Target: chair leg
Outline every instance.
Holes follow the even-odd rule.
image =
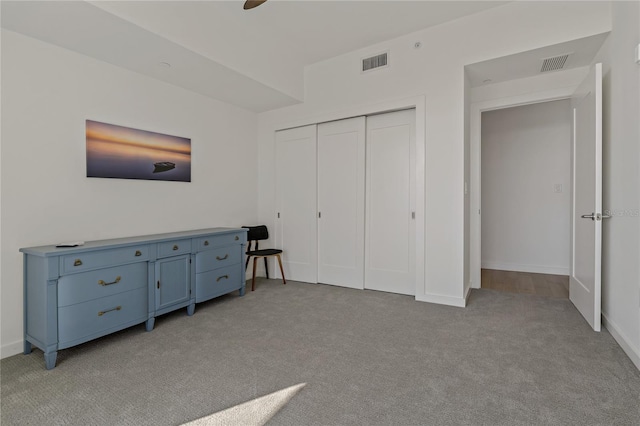
[[[252,250],[252,241],[248,241],[247,246],[245,251],[248,252]],[[249,262],[252,256],[248,255],[247,256],[247,257],[245,265],[245,271],[247,270]],[[257,245],[257,241],[255,244]],[[256,248],[257,250],[257,247]]]
[[[268,264],[268,262],[267,257],[262,258],[264,259],[265,270],[266,274],[266,278],[269,279]]]
[[[281,273],[283,280],[283,284],[286,284],[286,281],[285,276],[281,259],[281,257],[278,253],[277,257]]]
[[[257,263],[258,258],[256,257],[254,257],[253,265],[253,269],[252,274],[253,272],[252,279],[252,291],[256,290],[255,289],[255,279],[256,275]]]

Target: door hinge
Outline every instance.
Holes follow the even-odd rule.
[[[277,213],[277,218],[280,218],[280,212]]]
[[[160,286],[160,281],[157,281],[157,287],[159,290]]]
[[[321,218],[321,212],[318,212],[318,218]]]
[[[412,219],[415,219],[415,212],[412,212],[411,215]]]

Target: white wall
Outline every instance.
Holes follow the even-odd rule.
[[[306,95],[304,104],[259,114],[260,220],[273,226],[275,221],[274,146],[275,129],[316,122],[320,118],[345,114],[364,109],[385,108],[395,100],[423,94],[427,100],[424,116],[416,119],[426,121],[426,154],[417,160],[425,165],[426,177],[425,227],[426,231],[425,261],[425,282],[417,290],[417,298],[424,300],[440,300],[444,303],[459,304],[464,295],[464,133],[464,65],[609,31],[610,27],[610,9],[608,3],[586,2],[514,2],[497,8],[372,46],[313,65],[306,69]],[[361,57],[389,50],[390,66],[384,70],[362,74],[359,68]],[[422,41],[421,49],[413,49],[416,41]]]
[[[464,250],[464,274],[463,278],[464,288],[464,297],[466,298],[471,288],[472,284],[470,267],[471,231],[471,215],[470,210],[471,204],[470,189],[470,157],[471,151],[470,147],[471,135],[471,81],[465,71],[464,88],[464,180]]]
[[[2,249],[1,245],[2,237],[2,230],[4,227],[4,223],[2,217],[3,206],[2,199],[1,195],[3,186],[2,171],[2,148],[1,125],[0,128],[0,357],[2,357],[2,334],[3,336],[2,327],[2,292],[3,294],[1,282],[2,270]],[[0,53],[0,99],[2,94],[2,65],[3,61],[2,56]],[[2,44],[2,35],[4,33],[0,30],[0,48]],[[1,119],[2,115],[2,103],[0,100],[0,119]]]
[[[640,119],[640,66],[634,62],[634,51],[640,40],[640,2],[613,2],[613,30],[596,58],[596,62],[603,62],[603,208],[610,211],[614,218],[603,221],[602,298],[602,309],[604,324],[640,370]]]
[[[557,71],[546,73],[541,73],[534,76],[497,83],[479,86],[471,89],[471,100],[472,104],[494,104],[499,100],[504,100],[500,103],[506,104],[533,103],[525,99],[518,98],[529,98],[533,93],[539,98],[553,98],[557,97],[558,93],[564,91],[571,94],[577,87],[587,76],[589,72],[589,67],[585,66],[561,71]]]
[[[22,348],[22,258],[18,248],[74,240],[91,240],[221,226],[238,226],[257,221],[257,181],[255,144],[257,118],[255,114],[15,33],[2,30],[2,130],[1,187],[2,201],[1,279],[2,357],[18,353]],[[192,183],[86,178],[85,147],[85,118],[192,138]]]
[[[482,116],[481,156],[482,232],[482,268],[493,269],[569,275],[570,203],[570,155],[571,127],[570,100],[562,100],[484,112]],[[555,184],[562,185],[562,193],[555,193]]]

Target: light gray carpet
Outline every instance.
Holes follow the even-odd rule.
[[[469,424],[496,425],[543,424],[589,425],[593,424],[640,425],[640,373],[606,331],[594,334],[569,301],[478,289],[472,293],[469,306],[463,309],[417,302],[407,296],[291,282],[284,286],[277,280],[259,280],[256,291],[240,299],[236,294],[198,305],[194,317],[187,317],[184,309],[159,318],[154,331],[147,333],[142,325],[59,353],[57,368],[46,372],[41,351],[7,358],[1,361],[1,425],[90,425],[174,425],[193,420],[297,384],[307,383],[269,423],[274,425]]]

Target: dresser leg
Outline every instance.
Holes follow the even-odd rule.
[[[146,327],[146,331],[149,332],[153,330],[155,322],[155,318],[150,318],[146,321],[145,325]]]
[[[188,316],[192,316],[194,314],[195,310],[195,303],[191,303],[193,304],[188,305],[187,310],[187,314]]]
[[[241,297],[245,295],[245,286],[243,285],[239,290],[239,296]]]
[[[44,357],[46,369],[49,370],[53,369],[56,365],[57,351],[54,351],[50,353],[44,353]]]
[[[26,355],[31,353],[32,351],[32,346],[30,342],[25,339],[24,341],[23,352]]]

